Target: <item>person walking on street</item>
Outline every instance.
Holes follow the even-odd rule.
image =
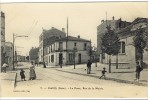
[[[29,72],[30,76],[29,80],[35,80],[36,78],[35,67],[32,61],[31,63],[30,70],[30,74]]]
[[[102,76],[98,79],[101,79],[103,76],[106,81],[106,78],[105,73],[108,71],[104,70],[107,68],[103,68],[102,72]]]
[[[89,60],[88,59],[87,68],[87,74],[90,74],[91,72],[91,66],[92,62]]]
[[[136,81],[140,82],[139,81],[140,77],[140,72],[143,70],[140,65],[139,62],[136,62]]]
[[[5,73],[6,73],[6,69],[8,66],[8,64],[4,63],[2,66],[2,72]]]
[[[25,79],[25,73],[24,75],[25,72],[22,68],[20,72],[21,80],[27,81]]]

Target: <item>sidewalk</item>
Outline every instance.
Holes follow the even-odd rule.
[[[111,67],[111,73],[108,73],[108,65],[104,64],[97,63],[97,65],[99,66],[95,67],[95,63],[92,64],[92,69],[91,74],[87,74],[87,70],[85,69],[87,69],[86,64],[76,65],[75,69],[76,68],[75,70],[73,65],[65,66],[64,66],[61,68],[57,66],[53,67],[50,66],[49,68],[59,71],[75,74],[77,74],[87,76],[94,77],[99,79],[100,75],[101,76],[103,67],[105,67],[107,72],[106,74],[106,78],[107,80],[111,80],[119,82],[133,84],[143,86],[148,86],[148,69],[143,69],[142,73],[141,71],[140,79],[139,83],[135,81],[135,74],[136,76],[135,70],[137,69],[133,68],[122,68],[116,69],[116,67],[114,66]]]
[[[1,85],[1,89],[2,89],[6,90],[4,89],[9,88],[13,89],[15,87],[16,83],[17,74],[16,71],[8,71],[5,73],[0,73]]]

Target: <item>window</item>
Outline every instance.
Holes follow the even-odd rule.
[[[69,53],[69,62],[72,62],[73,60],[73,54],[71,53]]]
[[[63,42],[59,42],[59,50],[63,50]]]
[[[55,51],[55,43],[54,46],[54,50],[52,51]]]
[[[74,46],[77,46],[77,43],[74,43]]]
[[[51,48],[51,53],[52,51],[52,45],[50,46]]]
[[[1,35],[4,35],[2,31],[1,30]]]
[[[48,51],[49,49],[48,53],[50,53],[50,45],[49,47]]]
[[[51,61],[53,64],[54,60],[54,55],[51,55]]]
[[[84,50],[88,49],[87,48],[87,43],[84,43]]]
[[[125,53],[125,42],[122,42],[122,53]]]
[[[105,59],[105,54],[106,53],[102,52],[102,59]]]
[[[49,64],[50,62],[50,55],[49,57]]]
[[[118,43],[120,43],[120,49],[119,53],[123,54],[122,53],[124,54],[125,52],[125,43],[126,42],[122,41]]]

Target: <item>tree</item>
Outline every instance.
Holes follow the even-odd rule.
[[[88,54],[90,58],[90,62],[91,61],[91,57],[93,53],[93,49],[92,51],[93,47],[90,45],[88,46],[87,47],[87,54]]]
[[[96,48],[94,44],[92,54],[93,54],[95,59],[94,58],[95,62],[95,66],[97,67],[97,62],[99,54],[98,49],[97,51],[97,46]]]
[[[105,28],[107,28],[107,32],[105,32],[105,33],[101,39],[102,39],[102,48],[103,52],[107,53],[109,56],[109,73],[111,73],[111,55],[117,55],[119,53],[120,47],[118,35],[113,31],[115,30],[111,30],[111,26],[110,25]]]
[[[137,29],[137,33],[136,31],[134,38],[133,36],[133,43],[135,47],[135,50],[136,54],[135,52],[136,56],[135,54],[136,61],[140,61],[142,65],[143,63],[143,51],[147,44],[147,40],[148,42],[147,37],[147,33],[146,35],[144,31],[141,27],[143,26],[141,26]]]

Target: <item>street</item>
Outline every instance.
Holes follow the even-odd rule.
[[[114,97],[116,98],[121,97],[147,97],[148,95],[148,93],[145,92],[148,88],[143,86],[138,86],[130,84],[121,83],[109,80],[103,80],[105,79],[100,80],[98,76],[98,78],[88,77],[90,76],[85,76],[74,74],[58,71],[57,72],[56,68],[48,68],[36,67],[35,69],[37,77],[37,79],[35,80],[28,80],[29,78],[29,69],[28,69],[30,64],[26,63],[23,63],[23,66],[18,67],[17,69],[23,68],[25,70],[26,80],[27,81],[21,81],[21,79],[19,73],[19,69],[18,72],[17,85],[14,91],[14,94],[12,95],[23,96],[36,97],[37,95],[40,97],[84,97],[82,98],[90,97],[94,97],[92,98],[99,97],[105,97],[109,98]]]
[[[45,2],[45,3],[28,2],[16,3],[12,1],[10,3],[4,2],[1,3],[1,28],[1,61],[0,76],[1,82],[0,93],[0,97],[12,98],[15,97],[20,98],[24,97],[31,98],[148,98],[148,24],[148,6],[147,2],[97,2],[91,3],[87,2],[55,3],[57,2],[49,3]],[[35,69],[33,64],[39,64],[39,66],[35,65]],[[135,8],[137,12],[134,12]]]

